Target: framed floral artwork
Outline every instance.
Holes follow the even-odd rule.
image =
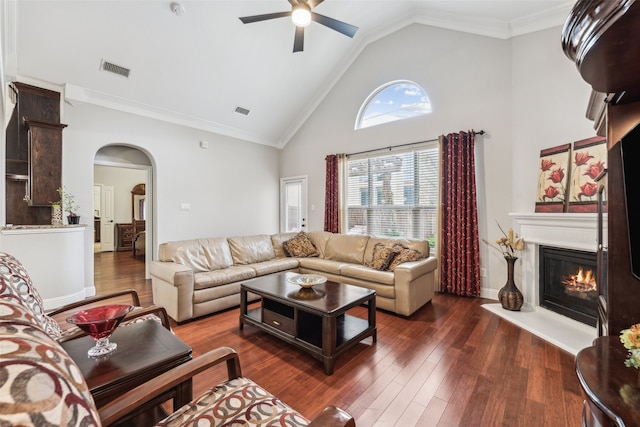
[[[566,209],[566,192],[569,169],[570,165],[571,143],[555,147],[541,150],[538,177],[535,212],[564,212]]]
[[[568,195],[568,212],[577,213],[597,213],[598,186],[595,179],[607,168],[607,153],[606,138],[602,137],[593,137],[586,139],[574,142],[573,145],[571,165],[571,174],[569,182]]]

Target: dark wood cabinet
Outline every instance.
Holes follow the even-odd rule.
[[[623,366],[627,351],[619,340],[620,331],[640,322],[640,280],[633,275],[630,245],[629,223],[639,218],[630,218],[628,200],[635,204],[640,192],[633,193],[638,184],[624,175],[622,141],[640,122],[640,33],[636,30],[640,25],[640,2],[630,2],[626,0],[579,0],[574,6],[563,30],[562,39],[564,51],[575,62],[580,73],[594,91],[589,109],[598,113],[586,115],[595,119],[595,128],[601,132],[606,129],[607,145],[607,165],[606,184],[601,187],[599,206],[598,265],[599,291],[598,330],[601,337],[595,340],[594,346],[583,350],[576,357],[576,371],[586,398],[583,413],[583,426],[640,425],[640,407],[636,396],[640,396],[640,383],[637,370]],[[640,158],[631,158],[625,153],[624,162],[640,163]],[[604,206],[608,214],[604,223]],[[606,205],[602,200],[606,191]]]
[[[564,50],[568,57],[574,60],[581,75],[599,96],[592,96],[592,99],[601,99],[601,106],[589,106],[600,111],[600,119],[596,119],[596,129],[606,130],[608,152],[607,157],[606,196],[607,212],[607,249],[603,280],[606,285],[606,293],[601,294],[601,330],[603,335],[618,335],[620,331],[635,323],[640,323],[640,281],[632,274],[630,245],[628,227],[629,221],[638,219],[628,218],[625,200],[625,185],[636,187],[637,183],[625,182],[622,160],[621,139],[640,123],[640,60],[640,34],[636,30],[640,24],[640,2],[629,2],[625,0],[580,0],[574,6],[563,30],[562,41]],[[635,162],[640,163],[640,159],[627,159]],[[606,126],[601,125],[600,120],[606,121]]]
[[[42,225],[51,223],[51,202],[60,199],[56,191],[62,184],[62,129],[67,126],[60,123],[60,93],[13,81],[10,86],[11,103],[13,108],[6,129],[5,174],[5,189],[6,223],[18,224]]]
[[[66,125],[25,119],[25,124],[28,131],[28,139],[29,151],[28,162],[29,168],[27,201],[30,206],[51,206],[52,202],[61,199],[57,189],[61,186],[62,176],[62,132]]]
[[[115,225],[116,235],[116,251],[133,251],[133,244],[134,228],[132,223],[118,223]]]

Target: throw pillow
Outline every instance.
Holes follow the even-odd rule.
[[[396,245],[395,248],[399,250],[399,252],[395,257],[390,264],[388,268],[389,271],[394,271],[397,266],[402,263],[411,261],[415,261],[419,260],[422,256],[421,252],[414,249],[410,249],[400,245]]]
[[[301,231],[293,238],[283,243],[283,248],[287,255],[293,257],[315,257],[320,256],[316,248],[309,238],[306,233]]]
[[[382,271],[386,271],[393,260],[400,251],[397,247],[387,246],[382,243],[377,243],[374,247],[371,262],[367,265],[370,267]]]

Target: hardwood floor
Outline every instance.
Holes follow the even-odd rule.
[[[572,355],[487,311],[480,306],[489,300],[437,294],[433,300],[408,319],[381,310],[377,312],[378,340],[374,345],[370,337],[337,359],[333,376],[324,375],[321,362],[294,348],[249,326],[239,332],[237,308],[174,326],[174,332],[193,349],[194,357],[218,346],[230,346],[239,352],[244,377],[249,377],[310,419],[331,403],[350,412],[360,427],[379,426],[581,426],[582,398]],[[152,304],[151,281],[144,279],[144,263],[133,258],[129,252],[95,254],[95,284],[99,294],[122,288],[136,288],[144,305]],[[223,378],[224,370],[216,368],[194,380],[194,397]],[[366,307],[358,307],[358,315],[366,318]]]

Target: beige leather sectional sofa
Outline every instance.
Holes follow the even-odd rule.
[[[241,283],[253,278],[282,271],[321,274],[334,281],[360,286],[375,290],[377,308],[408,316],[433,298],[435,286],[435,271],[437,264],[435,257],[430,256],[427,242],[418,240],[389,239],[358,235],[335,234],[326,232],[311,232],[301,235],[312,243],[315,250],[313,256],[290,256],[285,250],[297,233],[232,237],[207,238],[163,243],[159,245],[158,259],[150,264],[154,303],[163,306],[174,321],[181,322],[239,305],[240,299],[239,292]],[[384,257],[390,252],[398,253],[399,249],[416,254],[419,260],[388,266]],[[395,271],[383,271],[387,267],[391,267]]]

